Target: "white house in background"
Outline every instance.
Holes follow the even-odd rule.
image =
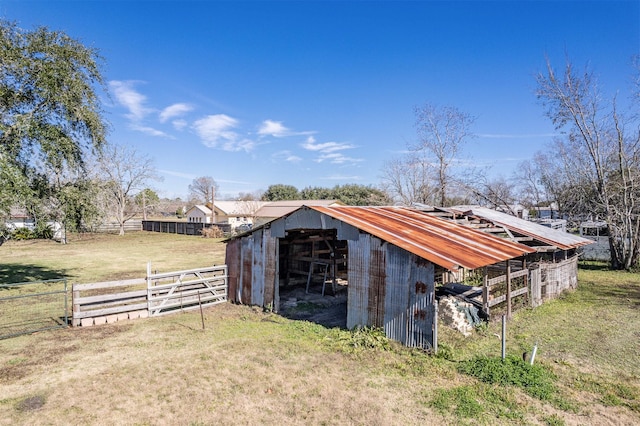
[[[214,203],[214,207],[216,218],[216,223],[224,223],[229,225],[232,231],[233,231],[241,227],[245,228],[254,226],[256,213],[260,208],[269,203],[261,201],[217,201]]]
[[[529,220],[529,210],[524,206],[520,204],[513,204],[511,205],[505,205],[497,206],[494,210],[504,213],[517,217],[524,220]]]
[[[204,205],[195,205],[189,209],[186,214],[188,222],[199,223],[211,223],[212,212],[210,208]]]

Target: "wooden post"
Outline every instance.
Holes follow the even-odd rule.
[[[511,290],[511,285],[510,266],[510,262],[508,259],[506,262],[506,270],[507,292],[506,296],[507,302],[507,316],[510,320],[512,311]]]
[[[212,186],[211,188],[212,192],[211,197],[211,223],[212,225],[215,224],[215,186]]]
[[[434,354],[437,354],[438,348],[438,301],[434,299],[434,308],[433,329],[433,335],[432,333],[433,339],[433,350]]]
[[[502,352],[501,356],[503,361],[505,360],[506,356],[506,317],[504,314],[502,317],[502,323],[501,344],[501,348]]]
[[[75,318],[77,317],[76,313],[80,314],[80,305],[75,301],[79,300],[80,296],[80,292],[76,290],[72,290],[72,308],[73,312],[72,317],[72,326],[76,327],[80,325],[80,319]]]

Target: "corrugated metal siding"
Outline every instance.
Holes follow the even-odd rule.
[[[360,234],[358,241],[348,241],[348,287],[347,328],[351,329],[357,326],[369,326],[368,306],[369,300],[369,275],[371,243],[372,237],[367,234]]]
[[[407,329],[409,314],[409,294],[408,285],[411,272],[411,253],[396,246],[390,245],[387,250],[386,261],[386,274],[387,278],[386,282],[385,303],[384,327],[386,336],[394,340],[402,342],[406,342],[408,333]]]
[[[312,206],[311,209],[338,219],[443,267],[455,272],[460,266],[470,269],[474,269],[535,252],[531,248],[473,229],[411,209],[391,207],[326,207]]]
[[[241,239],[241,267],[239,283],[240,303],[247,304],[251,304],[251,289],[252,277],[253,255],[253,233],[242,238]]]
[[[368,234],[361,234],[358,241],[348,241],[349,255],[347,327],[366,326],[383,327],[387,336],[408,346],[427,348],[433,345],[434,287],[434,267],[432,263],[424,260],[401,248],[384,242],[377,238]]]
[[[228,297],[231,302],[239,303],[238,284],[240,268],[240,252],[241,240],[235,239],[227,242],[225,257],[225,262],[228,269]]]
[[[386,281],[386,258],[385,253],[387,244],[382,242],[376,238],[372,238],[369,268],[368,314],[369,320],[368,324],[378,327],[383,327],[384,323],[384,308]]]
[[[264,278],[264,261],[263,238],[263,230],[261,229],[253,233],[252,267],[251,274],[251,299],[250,303],[253,305],[263,306],[264,298],[264,291],[266,283]]]
[[[264,296],[263,307],[274,307],[274,295],[278,284],[277,279],[278,252],[277,247],[277,239],[272,237],[270,229],[264,229],[263,236],[263,248],[264,262],[263,266],[264,276]]]
[[[434,302],[435,291],[434,280],[434,265],[430,262],[414,256],[410,264],[411,270],[408,283],[409,299],[410,304],[407,315],[408,317],[408,330],[407,339],[404,343],[408,346],[413,347],[429,348],[433,346],[433,327],[435,311]]]

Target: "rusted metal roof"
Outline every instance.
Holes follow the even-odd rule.
[[[460,225],[454,222],[431,216],[418,210],[399,207],[357,207],[337,206],[331,207],[307,206],[311,209],[342,221],[447,269],[456,270],[460,267],[473,269],[489,265],[535,252],[535,250],[517,243]]]
[[[591,240],[559,230],[553,229],[548,227],[488,208],[475,206],[459,206],[451,208],[452,211],[467,216],[473,216],[493,223],[506,228],[513,232],[523,235],[531,237],[536,240],[562,250],[567,250],[591,244]]]

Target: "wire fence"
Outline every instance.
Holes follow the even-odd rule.
[[[67,327],[69,317],[67,280],[49,280],[45,281],[5,284],[0,284],[0,340],[21,335],[50,329]]]

